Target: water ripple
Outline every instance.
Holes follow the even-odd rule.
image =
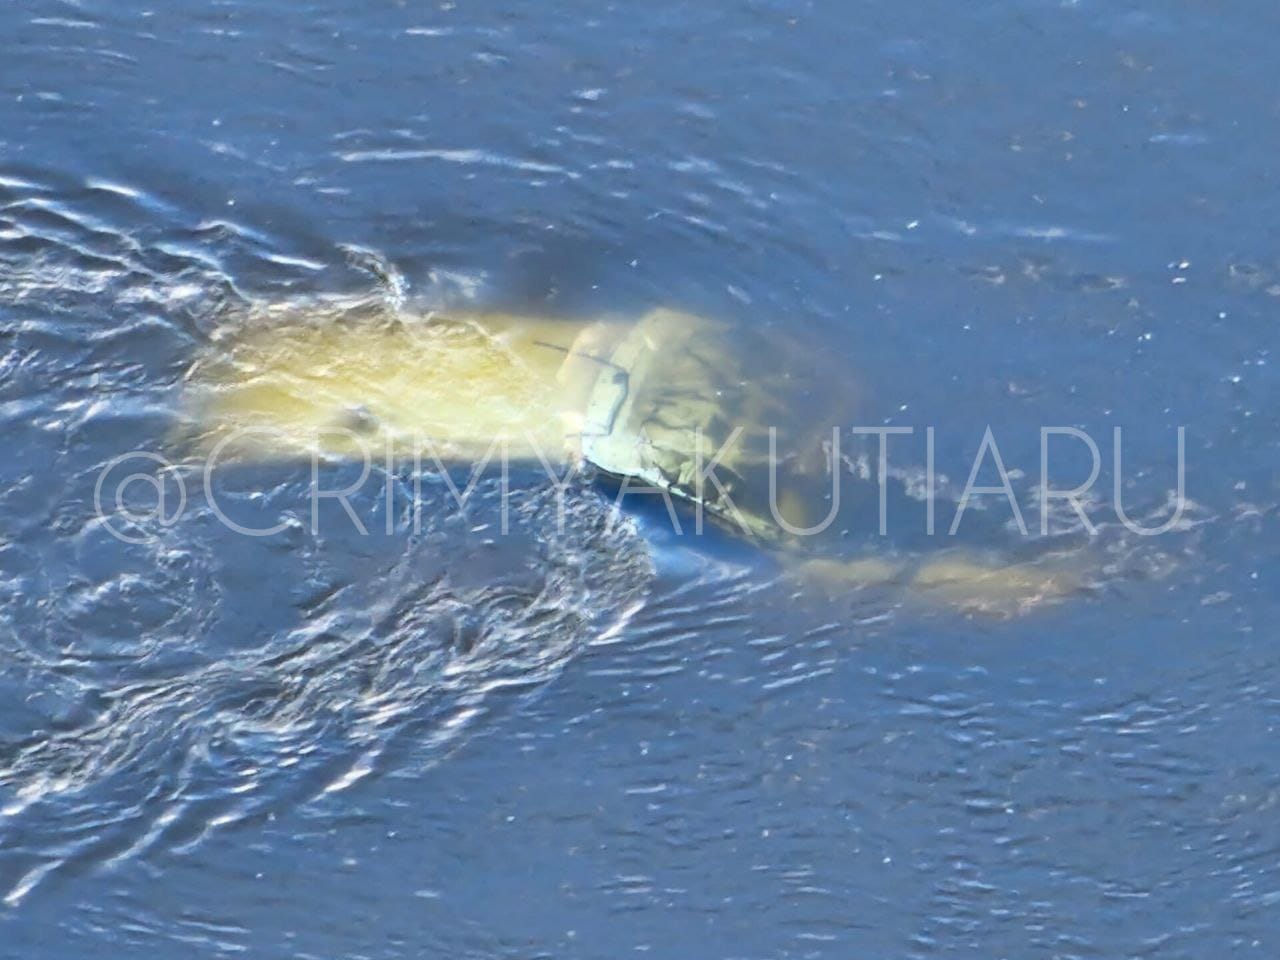
[[[93,515],[93,486],[104,463],[133,446],[154,446],[172,409],[173,393],[194,350],[244,301],[220,269],[228,256],[321,272],[325,265],[297,255],[255,227],[227,220],[141,227],[169,208],[129,185],[92,179],[78,190],[5,175],[0,242],[0,330],[7,340],[0,408],[24,447],[6,467],[0,503],[14,519],[0,545],[5,570],[0,626],[5,692],[22,708],[6,712],[0,735],[0,899],[13,906],[52,875],[120,865],[165,850],[191,849],[221,827],[269,817],[391,769],[427,765],[460,745],[490,710],[553,679],[584,644],[611,636],[642,601],[650,578],[648,555],[627,523],[615,522],[592,495],[573,500],[564,533],[544,489],[515,491],[513,536],[498,544],[459,524],[442,499],[420,532],[401,527],[374,543],[339,532],[316,540],[301,534],[306,480],[288,471],[260,476],[256,504],[286,521],[280,540],[235,539],[206,501],[195,502],[176,524],[152,523],[146,543],[124,543]],[[497,489],[481,485],[471,509],[496,512]]]

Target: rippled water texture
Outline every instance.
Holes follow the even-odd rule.
[[[1038,2],[619,4],[169,2],[31,1],[0,7],[0,841],[0,957],[425,957],[1274,956],[1279,949],[1278,760],[1276,340],[1276,10],[1257,4]],[[239,535],[220,519],[189,463],[160,476],[190,496],[176,516],[127,521],[143,485],[97,516],[94,488],[106,465],[128,451],[166,452],[193,359],[219,350],[221,330],[263,305],[327,297],[620,318],[661,306],[778,330],[824,354],[862,398],[859,421],[917,428],[892,447],[902,470],[919,472],[925,425],[937,428],[937,468],[961,484],[989,425],[1024,497],[1039,479],[1041,425],[1086,428],[1104,453],[1091,592],[1008,621],[914,608],[890,591],[806,595],[749,547],[676,541],[644,510],[616,515],[598,488],[574,488],[563,529],[546,482],[517,476],[507,537],[497,535],[501,490],[485,479],[462,514],[440,475],[426,476],[421,527],[383,498],[414,483],[405,469],[378,472],[354,499],[368,536],[332,500],[312,534],[306,463],[221,470],[215,500],[240,524],[284,526],[269,538]],[[1113,427],[1124,428],[1123,504],[1136,516],[1158,519],[1174,488],[1177,427],[1185,427],[1189,513],[1175,534],[1120,536],[1111,495]],[[1089,473],[1063,442],[1063,487]],[[323,477],[337,488],[358,478],[337,463]]]

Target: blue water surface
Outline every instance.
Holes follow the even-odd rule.
[[[1280,11],[1274,4],[1072,0],[516,4],[507,0],[9,1],[0,8],[0,801],[0,957],[511,958],[1274,957],[1280,949],[1280,757],[1272,740],[1280,714],[1277,381]],[[617,523],[592,490],[573,497],[565,531],[538,482],[518,483],[514,533],[495,540],[496,490],[486,483],[464,518],[437,484],[423,530],[387,525],[379,483],[359,495],[370,535],[355,532],[335,502],[318,536],[307,525],[309,468],[277,466],[222,477],[222,500],[242,522],[286,522],[278,536],[244,538],[220,522],[196,484],[178,522],[143,522],[136,544],[115,537],[94,506],[95,481],[120,453],[163,450],[191,362],[245,304],[378,290],[390,283],[407,304],[442,298],[567,316],[635,315],[658,305],[784,330],[833,362],[864,397],[860,421],[916,428],[894,446],[905,466],[924,462],[923,428],[935,426],[938,467],[961,484],[989,425],[1023,495],[1038,479],[1042,425],[1087,429],[1104,454],[1093,591],[1010,620],[915,608],[889,593],[804,597],[748,548],[696,549],[656,531],[644,510]],[[1175,496],[1177,429],[1185,429],[1187,514],[1171,535],[1122,538],[1110,501],[1113,428],[1123,428],[1125,506],[1156,524]],[[1090,464],[1063,452],[1064,485],[1082,481]]]

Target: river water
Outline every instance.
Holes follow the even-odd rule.
[[[1280,947],[1280,802],[1277,500],[1278,94],[1274,5],[1033,0],[845,4],[780,0],[695,4],[452,2],[23,0],[0,7],[0,646],[0,957],[619,958],[1275,956]],[[120,455],[164,455],[190,364],[252,304],[383,295],[410,306],[444,300],[573,317],[638,315],[658,305],[787,332],[835,365],[863,398],[862,423],[913,427],[894,455],[920,465],[931,425],[939,468],[961,484],[989,426],[1034,528],[1043,425],[1085,430],[1101,449],[1091,590],[1011,619],[916,607],[889,592],[802,595],[749,546],[678,542],[644,509],[616,514],[594,487],[573,491],[562,526],[545,484],[526,476],[506,503],[488,481],[460,514],[436,476],[420,530],[387,516],[378,477],[354,496],[367,536],[331,501],[310,525],[307,465],[269,464],[219,477],[216,500],[242,524],[284,521],[276,535],[248,538],[225,524],[191,471],[149,463],[172,512],[127,520],[146,483],[99,510],[94,489]],[[1112,497],[1114,428],[1123,429],[1123,508],[1151,527],[1176,505],[1178,429],[1185,435],[1185,514],[1168,535],[1124,532]],[[1056,438],[1063,487],[1088,476],[1080,445]],[[501,505],[514,515],[509,536],[492,535]]]

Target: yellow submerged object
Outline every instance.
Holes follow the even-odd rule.
[[[701,510],[725,528],[772,549],[802,582],[832,591],[901,584],[907,594],[939,605],[988,614],[1014,614],[1082,589],[1083,579],[1067,559],[1008,565],[954,549],[929,556],[840,556],[797,532],[825,514],[826,473],[841,466],[822,456],[823,438],[851,415],[856,398],[844,378],[766,331],[734,331],[722,324],[675,310],[655,309],[634,322],[573,320],[463,311],[411,311],[320,305],[266,308],[218,342],[190,370],[182,440],[190,451],[222,460],[283,461],[312,457],[423,457],[474,464],[496,455],[551,466],[582,461],[626,483],[637,482]]]

